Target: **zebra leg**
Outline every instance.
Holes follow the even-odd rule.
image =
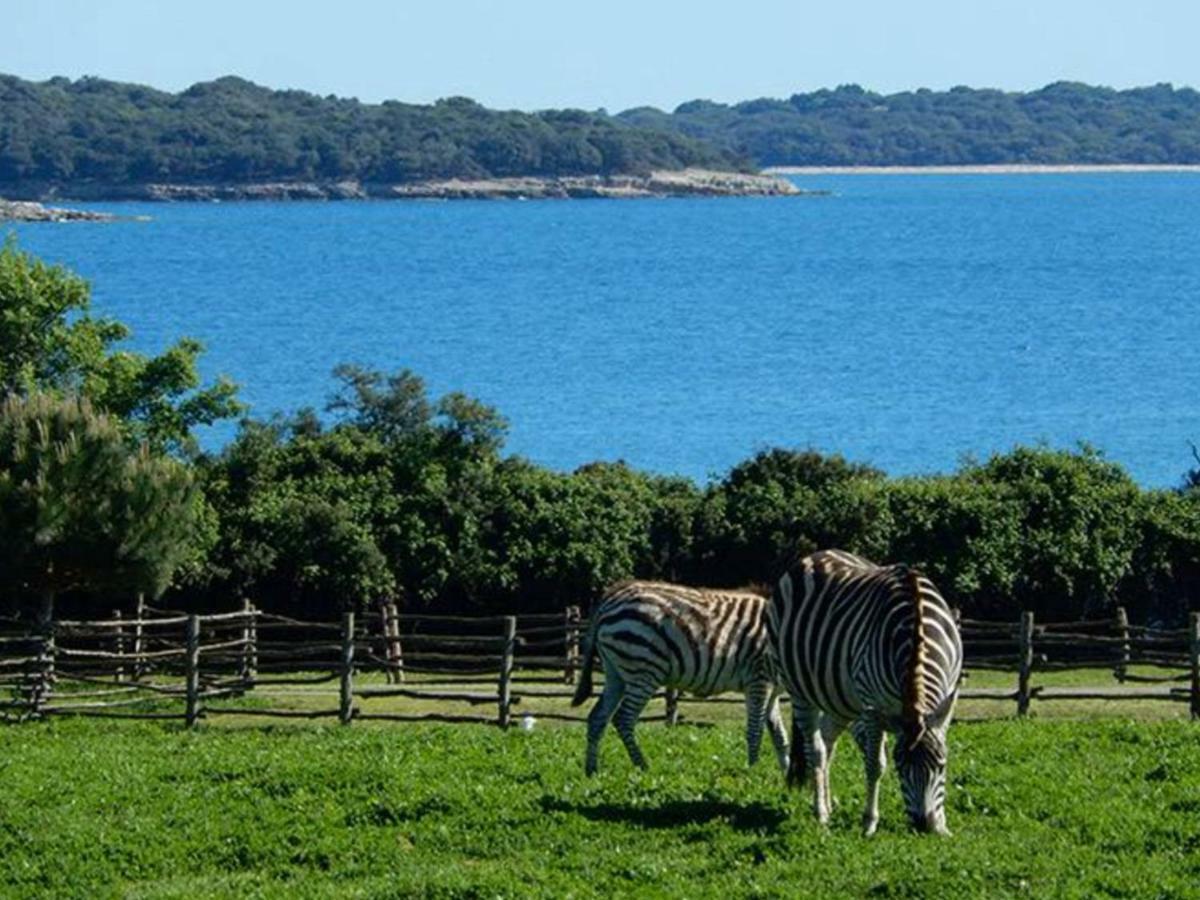
[[[648,702],[655,686],[646,687],[640,686],[628,688],[619,708],[616,713],[615,726],[635,766],[644,770],[649,767],[637,743],[634,731],[638,718]]]
[[[880,781],[886,769],[887,762],[885,740],[885,733],[879,720],[871,715],[858,720],[851,726],[854,737],[863,755],[866,775],[867,795],[863,819],[863,829],[866,836],[875,834],[879,819],[879,811],[878,806]]]
[[[789,773],[789,783],[796,784],[794,776],[808,771],[814,788],[814,811],[820,824],[824,825],[828,823],[830,812],[827,794],[827,780],[826,767],[828,758],[822,731],[822,716],[820,712],[803,706],[797,706],[793,697],[793,735],[795,739]],[[803,757],[804,763],[797,765],[797,757]]]
[[[788,740],[780,708],[780,695],[772,690],[768,705],[767,722],[779,765],[785,774],[789,771],[789,749]]]
[[[829,773],[838,741],[847,726],[848,721],[826,714],[821,717],[821,734],[826,750],[826,756],[822,774],[823,780],[823,789],[828,811],[831,812],[834,805],[834,801],[829,782]]]
[[[586,757],[585,762],[585,773],[590,776],[596,773],[598,766],[598,753],[599,743],[605,729],[621,703],[625,688],[623,680],[616,672],[606,670],[604,690],[601,697],[597,702],[588,716]]]
[[[756,763],[760,750],[764,721],[767,715],[768,705],[770,698],[770,686],[762,682],[754,682],[748,686],[745,697],[746,717],[746,739],[748,755],[748,763],[751,767]]]

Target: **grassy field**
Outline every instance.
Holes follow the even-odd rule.
[[[849,741],[840,748],[832,775],[838,803],[830,829],[812,822],[806,795],[787,794],[768,758],[751,771],[743,763],[741,730],[733,721],[710,728],[644,726],[642,739],[653,771],[634,772],[614,734],[604,740],[601,775],[588,781],[581,774],[583,734],[579,726],[508,731],[474,725],[405,725],[202,727],[194,732],[157,724],[63,720],[3,728],[0,758],[0,897],[492,897],[547,896],[1200,897],[1200,727],[1186,721],[1036,720],[964,722],[952,728],[948,841],[908,833],[894,776],[886,778],[880,834],[867,840],[857,832],[863,789],[858,755]]]

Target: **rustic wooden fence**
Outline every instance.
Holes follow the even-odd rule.
[[[967,686],[960,691],[961,698],[1014,701],[1019,715],[1026,715],[1033,701],[1095,700],[1102,701],[1148,700],[1189,703],[1192,718],[1200,718],[1200,613],[1190,613],[1187,628],[1169,629],[1130,625],[1124,609],[1118,609],[1114,619],[1036,624],[1033,612],[1024,612],[1017,623],[992,622],[964,619],[960,622],[967,670],[1013,672],[1016,681],[1011,689],[974,689]],[[1039,673],[1088,669],[1109,670],[1118,683],[1114,686],[1047,686],[1032,683]],[[1131,672],[1134,666],[1153,667],[1153,674]]]
[[[585,712],[565,708],[580,668],[580,638],[587,624],[576,607],[557,614],[471,617],[398,614],[393,605],[365,614],[346,613],[340,622],[312,622],[261,612],[247,601],[233,612],[202,616],[157,609],[140,602],[135,613],[88,621],[59,620],[44,633],[31,633],[14,620],[0,620],[0,720],[17,721],[63,715],[179,720],[190,726],[203,719],[225,716],[355,720],[490,722],[507,728],[518,714],[581,722]],[[1026,612],[1017,623],[961,621],[968,673],[992,670],[1012,673],[1012,688],[972,688],[969,676],[960,694],[963,698],[1012,702],[1023,716],[1034,702],[1061,700],[1147,700],[1188,703],[1193,718],[1200,718],[1200,613],[1193,613],[1185,630],[1132,626],[1121,610],[1112,620],[1039,624]],[[1108,669],[1118,684],[1105,687],[1059,687],[1033,684],[1038,674],[1067,669]],[[677,722],[682,706],[694,703],[742,703],[736,695],[698,699],[663,691],[664,713],[643,718]],[[388,698],[428,702],[431,707],[397,711],[377,703]],[[1133,669],[1154,666],[1153,675]]]

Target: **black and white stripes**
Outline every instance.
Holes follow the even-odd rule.
[[[658,582],[630,581],[609,589],[596,608],[583,647],[585,660],[581,680],[571,705],[581,705],[592,693],[592,671],[598,655],[606,673],[603,693],[588,718],[588,737],[585,769],[588,774],[596,772],[599,741],[606,726],[615,713],[615,726],[636,766],[647,766],[634,734],[634,725],[653,693],[664,686],[705,696],[733,690],[746,692],[748,757],[752,765],[757,759],[765,720],[769,727],[781,767],[787,768],[787,740],[781,719],[766,626],[767,598],[753,592],[706,590]]]
[[[864,755],[868,785],[864,829],[871,834],[878,823],[878,782],[885,768],[884,733],[896,734],[896,760],[906,807],[914,825],[923,830],[945,832],[944,798],[946,755],[945,734],[952,715],[962,663],[961,641],[951,611],[931,581],[904,565],[880,566],[843,551],[822,551],[799,560],[780,577],[774,588],[768,621],[772,646],[793,707],[793,749],[788,782],[798,785],[808,773],[814,782],[816,815],[823,823],[829,816],[828,760],[839,735],[849,725]]]

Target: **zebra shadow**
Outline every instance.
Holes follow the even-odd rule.
[[[776,829],[789,817],[785,811],[757,802],[742,804],[727,801],[707,800],[689,801],[685,800],[671,801],[652,807],[621,803],[579,804],[544,795],[541,800],[542,812],[559,812],[575,814],[596,822],[620,822],[650,829],[670,829],[685,825],[724,820],[736,831],[759,831]]]

